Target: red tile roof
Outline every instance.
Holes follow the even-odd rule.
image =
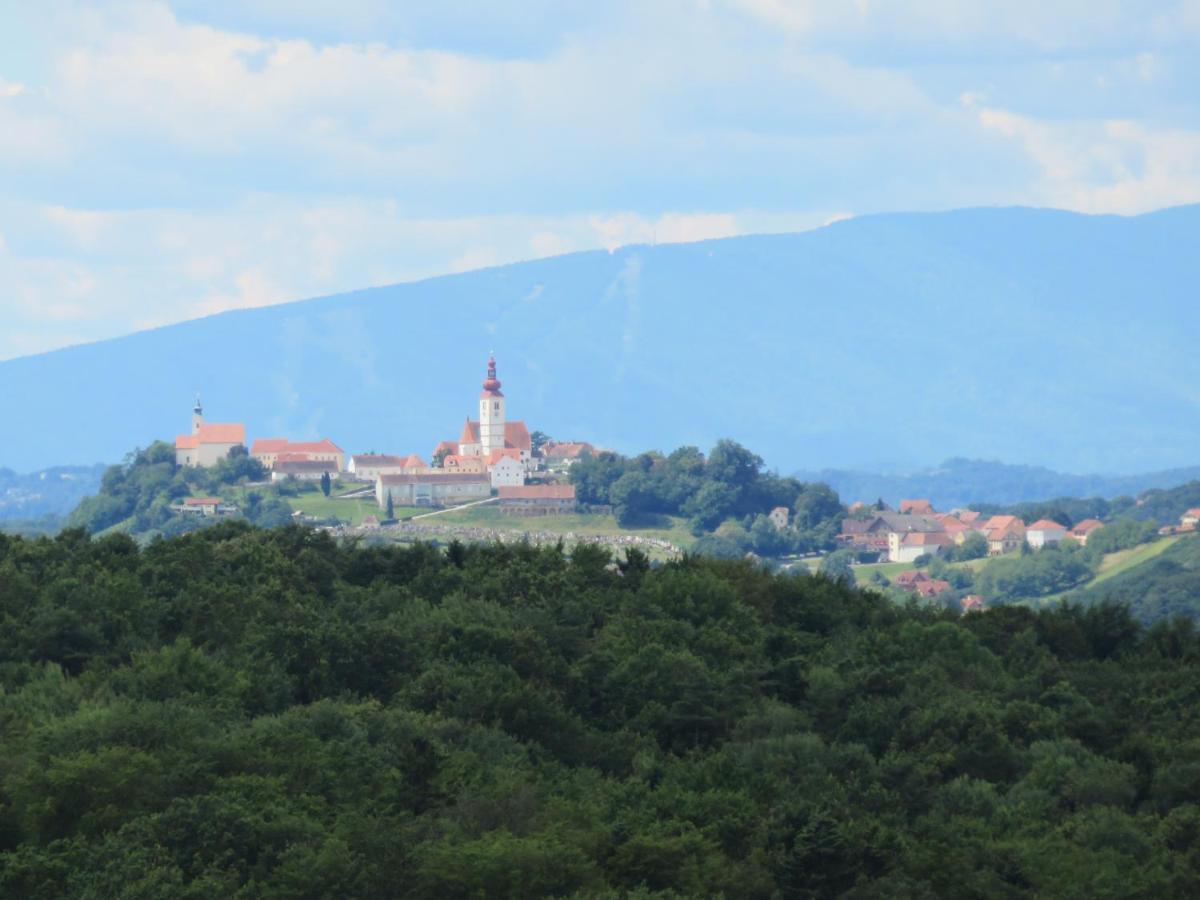
[[[406,464],[405,458],[399,456],[382,454],[359,454],[353,456],[352,460],[356,468],[364,466],[370,467],[375,466],[400,467]]]
[[[479,423],[471,421],[468,416],[465,422],[459,440],[459,444],[472,444],[480,442],[479,431]]]
[[[421,468],[426,467],[426,464],[416,453],[409,454],[404,460],[403,464],[405,468]]]
[[[498,488],[498,494],[501,500],[506,499],[575,499],[576,493],[574,485],[552,484],[554,485],[533,485],[502,487]]]
[[[1104,527],[1102,521],[1092,518],[1088,518],[1079,522],[1071,529],[1071,533],[1078,535],[1088,534],[1098,528]]]
[[[935,597],[946,591],[951,589],[950,583],[943,580],[928,580],[928,581],[916,583],[911,587],[919,594],[924,597]]]
[[[909,532],[904,535],[900,543],[909,546],[946,546],[954,542],[945,532]]]
[[[1195,517],[1200,518],[1200,507],[1188,509],[1184,514],[1184,516],[1189,517]]]
[[[929,499],[902,499],[899,508],[899,512],[927,515],[932,514],[934,510]]]
[[[542,449],[543,456],[553,459],[564,459],[577,458],[585,453],[595,453],[595,448],[588,442],[563,442],[550,444]]]
[[[1046,519],[1041,519],[1026,527],[1028,531],[1041,531],[1054,530],[1067,531],[1066,527],[1055,521]]]
[[[193,435],[181,435],[176,437],[176,449],[195,449],[202,444],[227,444],[236,445],[245,443],[245,428],[243,424],[221,423],[206,423],[201,425],[197,433]]]
[[[521,455],[519,450],[515,448],[503,448],[501,449],[493,449],[488,455],[486,459],[486,465],[491,466],[497,464],[501,458],[510,458],[520,462]]]
[[[341,448],[328,439],[322,439],[318,441],[294,442],[287,439],[272,438],[256,440],[251,449],[251,455],[268,454],[343,454]]]
[[[271,438],[267,439],[261,438],[255,440],[250,450],[250,455],[262,455],[275,454],[284,450],[289,442],[286,438]]]
[[[505,439],[506,447],[513,448],[527,452],[531,452],[532,444],[530,434],[524,421],[518,420],[505,423]]]
[[[189,497],[184,499],[184,506],[215,506],[219,505],[223,502],[220,498],[210,497]]]

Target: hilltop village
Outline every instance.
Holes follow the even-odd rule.
[[[291,479],[306,481],[332,479],[373,485],[373,495],[381,513],[396,507],[447,507],[494,501],[505,515],[540,516],[574,512],[577,506],[575,488],[565,480],[565,472],[574,462],[600,452],[591,443],[546,441],[535,449],[532,433],[523,420],[510,420],[494,356],[488,359],[486,374],[478,400],[478,418],[466,417],[457,440],[442,440],[434,445],[427,460],[414,451],[407,454],[360,454],[350,456],[331,438],[300,442],[283,437],[258,438],[249,445],[248,455],[262,464],[273,482]],[[210,468],[247,445],[244,424],[207,422],[199,398],[192,413],[191,432],[175,439],[176,465]],[[206,507],[192,498],[194,507],[210,514],[220,509],[213,501]]]
[[[473,411],[462,420],[457,438],[430,439],[426,456],[416,451],[348,455],[333,439],[256,438],[249,445],[243,424],[208,422],[197,400],[189,433],[175,438],[173,462],[179,473],[195,470],[197,486],[179,479],[168,510],[183,517],[245,515],[253,522],[300,521],[343,534],[366,534],[386,526],[385,540],[590,542],[639,547],[669,560],[687,549],[704,555],[769,559],[773,566],[804,569],[850,579],[902,599],[915,596],[965,611],[1022,599],[1054,596],[1120,572],[1119,566],[1149,559],[1195,531],[1200,520],[1199,494],[1186,487],[1142,511],[1143,497],[1115,501],[1081,500],[1064,507],[1056,501],[988,511],[965,508],[937,511],[928,499],[903,499],[895,510],[882,501],[844,505],[836,493],[822,483],[805,483],[764,470],[762,460],[734,441],[720,441],[706,456],[693,446],[623,458],[584,442],[557,442],[510,416],[495,358],[491,357]],[[133,516],[153,527],[168,525],[151,501],[114,506],[90,521],[103,527]],[[499,524],[498,516],[541,517],[540,525]],[[278,487],[273,497],[255,487],[269,481]],[[222,496],[194,496],[197,487]]]

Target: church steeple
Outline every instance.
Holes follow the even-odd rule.
[[[480,433],[481,452],[484,456],[494,449],[502,449],[506,446],[505,423],[505,399],[500,389],[502,384],[497,377],[495,357],[491,355],[488,360],[487,377],[483,384],[483,389],[480,396]]]
[[[203,412],[200,395],[197,393],[193,410],[192,419],[192,434],[198,434],[203,423]]]

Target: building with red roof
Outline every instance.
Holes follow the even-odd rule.
[[[935,579],[929,579],[929,580],[917,583],[913,585],[913,591],[922,597],[927,598],[934,598],[952,589],[952,585],[948,581]]]
[[[1068,536],[1068,529],[1056,521],[1045,519],[1040,519],[1026,527],[1026,540],[1033,549],[1040,549],[1048,545],[1059,543]]]
[[[954,543],[952,538],[944,531],[912,531],[901,533],[893,531],[888,533],[888,559],[892,562],[905,562],[910,563],[923,556],[940,554]]]
[[[573,513],[577,507],[575,486],[568,484],[549,484],[543,485],[507,486],[498,488],[499,505],[502,515],[539,516]]]
[[[1186,525],[1196,526],[1200,525],[1200,507],[1188,509],[1181,517],[1181,525],[1188,526]]]
[[[1099,519],[1089,518],[1076,523],[1069,532],[1070,536],[1082,546],[1086,546],[1089,537],[1093,533],[1105,525]]]
[[[928,499],[902,499],[900,503],[899,510],[900,514],[933,515],[935,511],[931,503]]]
[[[175,465],[202,467],[210,467],[228,456],[230,451],[239,446],[245,446],[245,428],[243,424],[205,422],[201,402],[197,396],[192,416],[192,429],[190,434],[177,436],[175,440]]]
[[[284,438],[263,438],[255,441],[250,450],[250,455],[261,462],[266,469],[273,470],[278,462],[323,462],[333,475],[343,470],[345,462],[345,452],[329,439],[294,442]]]

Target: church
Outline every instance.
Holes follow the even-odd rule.
[[[200,398],[197,396],[192,415],[192,428],[190,434],[177,436],[175,443],[176,466],[213,467],[222,459],[226,458],[235,446],[245,446],[245,426],[239,423],[209,423],[205,421]]]
[[[532,445],[530,433],[523,420],[508,421],[506,417],[506,400],[501,390],[501,383],[497,377],[496,361],[494,356],[488,359],[487,373],[479,399],[479,419],[473,421],[468,415],[458,441],[442,441],[434,451],[435,457],[480,457],[490,466],[509,456],[517,458],[525,471],[532,467]]]

